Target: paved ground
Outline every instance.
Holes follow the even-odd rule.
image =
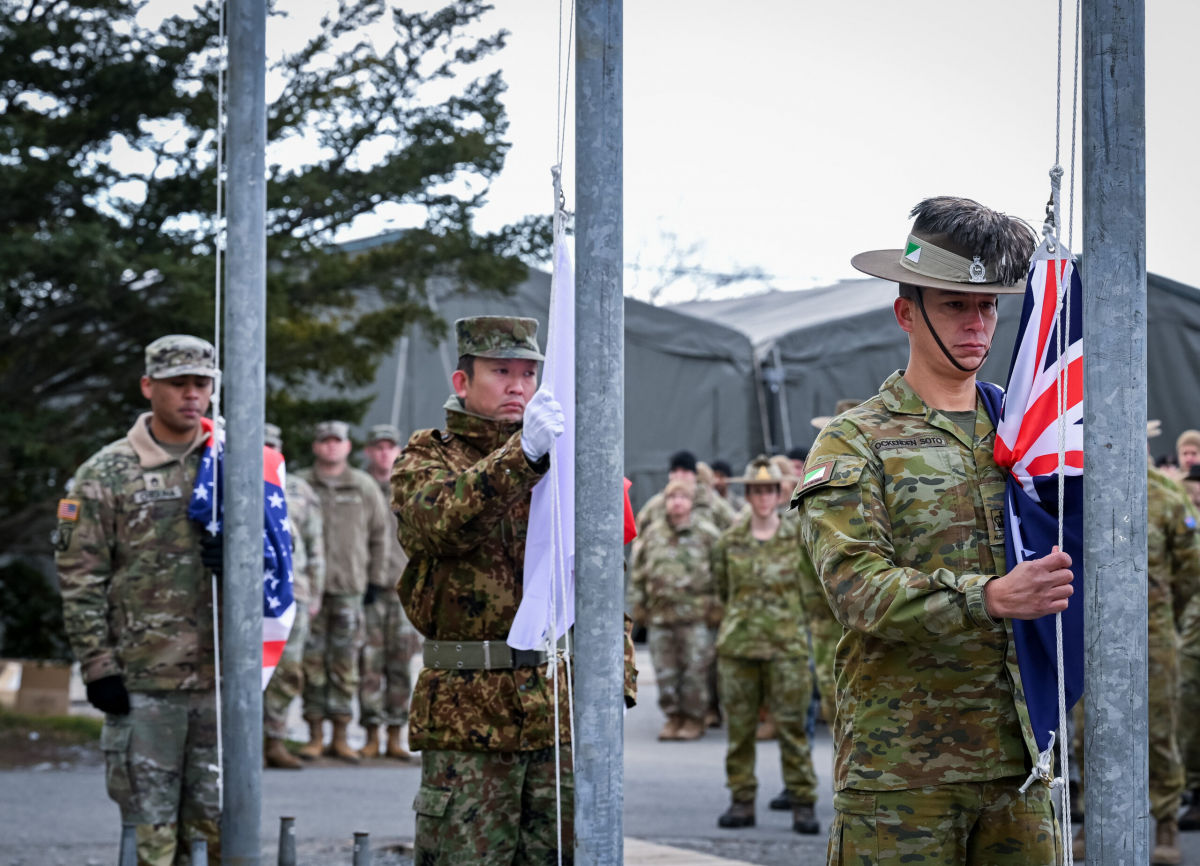
[[[655,704],[655,689],[647,658],[641,657],[642,703],[625,717],[625,811],[626,863],[650,866],[718,866],[721,861],[776,866],[824,863],[825,832],[833,815],[829,796],[823,795],[816,808],[823,832],[817,837],[801,837],[790,831],[790,813],[767,811],[765,802],[782,788],[776,743],[759,744],[760,800],[757,827],[735,831],[718,829],[715,820],[728,803],[723,774],[724,737],[715,730],[696,743],[658,743],[655,738],[662,721]],[[263,866],[275,864],[279,816],[294,816],[300,863],[315,866],[351,863],[353,832],[366,830],[371,836],[374,866],[407,865],[414,824],[411,804],[420,779],[417,766],[380,761],[356,769],[329,761],[300,772],[268,771],[263,775]],[[0,772],[0,866],[109,866],[115,862],[120,828],[117,810],[105,795],[103,770],[95,765],[63,769],[50,767]],[[831,749],[826,729],[819,726],[814,760],[824,791],[830,785]],[[1200,834],[1184,834],[1185,861],[1200,865]]]

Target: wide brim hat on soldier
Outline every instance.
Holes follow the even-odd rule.
[[[784,473],[778,465],[765,455],[759,455],[746,466],[744,472],[741,476],[727,479],[729,483],[735,483],[744,485],[763,484],[770,484],[781,485],[785,483],[789,476]]]
[[[1036,242],[1034,232],[1021,220],[990,209],[970,199],[943,196],[924,199],[909,212],[914,222],[903,248],[864,251],[851,259],[852,266],[869,275],[897,283],[952,291],[994,294],[1019,294],[1025,291],[1024,283]]]
[[[836,402],[834,414],[829,416],[816,416],[809,420],[813,427],[819,430],[823,429],[831,421],[836,417],[851,409],[858,405],[861,401],[853,399],[842,399]]]
[[[504,316],[478,316],[458,319],[454,323],[459,357],[469,356],[494,359],[520,359],[543,361],[544,357],[537,342],[538,321],[532,318]]]

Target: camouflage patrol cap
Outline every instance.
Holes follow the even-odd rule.
[[[399,445],[401,441],[399,430],[394,426],[390,424],[379,424],[371,427],[368,432],[366,440],[367,444],[373,444],[380,441],[387,440]]]
[[[459,357],[468,356],[502,359],[512,358],[544,361],[537,342],[538,321],[532,318],[493,316],[479,316],[459,319],[454,323]]]
[[[264,444],[276,450],[282,450],[282,441],[281,430],[277,425],[270,423],[264,423]]]
[[[727,479],[732,483],[751,484],[781,484],[784,480],[784,474],[779,466],[765,455],[759,455],[746,466],[744,474],[740,477]]]
[[[314,431],[314,440],[319,441],[330,438],[345,440],[349,438],[349,426],[346,422],[334,420],[328,420],[317,424]]]
[[[215,361],[215,350],[212,344],[195,336],[174,334],[160,337],[147,346],[145,350],[145,375],[152,379],[162,379],[187,375],[195,375],[215,378],[219,373]]]

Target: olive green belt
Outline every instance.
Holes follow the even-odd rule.
[[[426,639],[423,649],[423,662],[426,667],[441,670],[504,670],[539,666],[547,662],[547,653],[542,651],[513,649],[504,640],[476,641],[438,641]],[[560,640],[559,647],[565,647],[565,641]]]

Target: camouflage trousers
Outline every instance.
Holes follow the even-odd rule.
[[[893,791],[841,790],[834,794],[835,818],[830,832],[827,861],[830,866],[887,866],[905,864],[937,864],[943,866],[974,864],[981,866],[1024,866],[1057,863],[1061,841],[1057,822],[1053,814],[1049,787],[1035,783],[1024,795],[1018,791],[1025,777],[1011,777],[987,782],[968,782]]]
[[[1179,718],[1191,720],[1200,719],[1200,646],[1192,648],[1185,645],[1180,652],[1180,685]],[[1190,723],[1178,727],[1179,745],[1186,778],[1186,788],[1190,790],[1200,789],[1200,725]]]
[[[414,803],[416,825],[413,866],[545,866],[558,864],[559,841],[555,754],[553,748],[522,752],[473,752],[426,750],[422,753],[422,783]],[[570,746],[563,746],[560,752],[561,772],[562,863],[573,863],[574,839],[573,819],[574,793]]]
[[[764,706],[773,714],[777,727],[784,783],[795,801],[813,803],[817,800],[817,784],[806,727],[806,713],[812,689],[812,678],[806,658],[748,659],[718,655],[719,685],[728,733],[728,746],[725,765],[728,787],[735,802],[754,802],[758,784],[754,772],[759,706]]]
[[[297,602],[294,621],[282,654],[263,694],[264,732],[268,738],[284,739],[286,734],[287,713],[292,701],[301,694],[304,685],[303,658],[309,630],[309,613],[306,603]]]
[[[1150,813],[1157,821],[1175,816],[1180,809],[1185,782],[1185,768],[1178,734],[1180,717],[1179,657],[1172,641],[1150,640],[1148,644],[1148,751]],[[1086,712],[1085,701],[1080,701],[1076,708],[1076,735],[1074,745],[1075,759],[1081,778],[1085,780],[1083,746]],[[1078,788],[1082,796],[1084,787],[1081,783]]]
[[[209,866],[221,863],[220,851],[215,694],[211,691],[130,692],[131,712],[125,716],[106,715],[101,734],[101,747],[105,754],[107,791],[119,807],[123,823],[136,825],[138,866],[191,866],[190,840],[204,837],[207,841]]]
[[[303,667],[305,683],[303,694],[303,716],[309,720],[351,715],[353,702],[358,683],[358,659],[362,638],[363,605],[361,596],[324,594],[321,610],[310,622],[308,638],[305,645]]]
[[[681,715],[702,721],[710,705],[709,667],[713,658],[713,641],[711,631],[702,620],[695,622],[648,626],[647,641],[658,686],[660,709],[668,716]]]
[[[410,662],[421,647],[421,637],[407,620],[398,596],[392,590],[380,594],[376,601],[364,608],[365,635],[360,656],[360,684],[359,688],[360,722],[363,726],[402,725],[407,722],[412,685]]]

